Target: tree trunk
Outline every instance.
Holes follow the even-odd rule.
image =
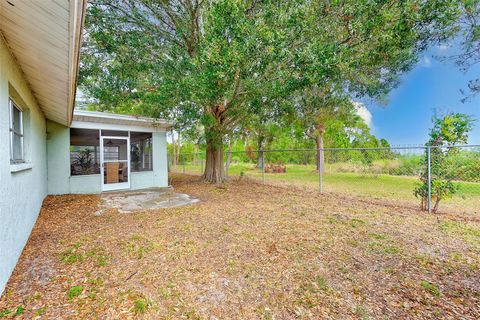
[[[225,167],[223,159],[223,143],[225,135],[225,113],[227,109],[227,101],[226,103],[217,105],[211,108],[207,108],[206,112],[214,118],[215,122],[212,126],[205,127],[206,153],[205,164],[205,170],[203,176],[204,180],[211,183],[221,183],[226,180]]]
[[[227,156],[225,168],[225,172],[226,176],[228,176],[228,172],[230,164],[231,164],[232,154],[232,147],[231,140],[229,140],[229,142],[228,146],[229,150]]]
[[[223,160],[223,148],[222,144],[216,143],[212,141],[207,141],[205,170],[203,175],[203,179],[208,182],[215,183],[223,183],[226,179]]]
[[[437,198],[435,202],[435,203],[434,207],[432,211],[433,213],[437,213],[438,208],[440,200],[442,199],[438,198]]]
[[[264,165],[264,151],[263,153],[264,142],[265,138],[263,136],[259,136],[257,140],[257,151],[258,149],[257,157],[257,163],[256,167],[259,169],[263,169]]]
[[[324,142],[323,138],[325,131],[325,127],[323,124],[319,124],[317,128],[318,132],[318,133],[316,137],[316,146],[317,150],[316,155],[316,169],[319,173],[321,171],[323,174],[325,170],[324,161],[325,156],[324,155],[324,149],[323,151],[324,146]]]

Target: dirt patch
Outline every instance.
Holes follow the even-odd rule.
[[[7,310],[10,318],[21,306],[22,317],[101,319],[138,318],[232,319],[407,318],[433,319],[446,318],[478,319],[480,315],[480,224],[474,220],[463,220],[448,216],[422,213],[416,210],[332,195],[320,195],[314,191],[288,189],[242,181],[233,181],[223,186],[206,185],[196,177],[174,175],[172,179],[176,192],[192,195],[202,201],[192,206],[141,211],[125,215],[111,210],[100,216],[95,215],[100,199],[96,196],[68,196],[47,198],[38,221],[27,246],[0,302],[0,312]]]

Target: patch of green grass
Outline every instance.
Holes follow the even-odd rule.
[[[326,164],[326,171],[323,177],[323,187],[325,192],[341,192],[359,196],[418,201],[412,194],[419,177],[382,174],[375,174],[351,172],[339,172],[337,167],[343,164]],[[277,181],[318,188],[318,180],[319,178],[314,165],[309,165],[287,164],[287,173],[275,174],[265,174],[266,181]],[[458,182],[459,188],[459,192],[451,199],[444,201],[454,203],[460,202],[466,205],[471,205],[471,201],[480,201],[480,183]],[[241,172],[245,176],[259,180],[263,179],[262,171],[255,167],[255,164],[249,163],[232,163],[229,169],[229,176],[240,176]],[[200,174],[202,169],[200,165],[187,164],[184,172],[192,174]],[[179,166],[173,171],[183,172],[183,166]]]
[[[12,311],[6,308],[1,310],[0,311],[0,318],[3,317],[5,317],[12,313]]]
[[[366,320],[370,319],[368,312],[365,306],[359,305],[357,305],[355,311],[356,315],[358,319]]]
[[[435,296],[440,296],[441,292],[438,286],[435,284],[425,280],[421,280],[420,284],[426,291]]]
[[[417,254],[416,257],[417,261],[424,267],[428,267],[432,266],[434,262],[431,256],[427,254],[421,253],[423,254]]]
[[[382,234],[374,233],[370,233],[369,236],[374,239],[379,240],[385,240],[387,238],[386,235]]]
[[[457,235],[463,237],[467,241],[475,245],[480,246],[480,227],[468,224],[469,223],[454,221],[444,221],[440,224],[440,228],[445,234]]]
[[[67,293],[67,297],[70,299],[74,299],[74,298],[79,296],[83,292],[84,288],[83,286],[73,286],[72,289],[71,287]]]
[[[26,309],[22,306],[18,306],[16,309],[14,316],[18,316],[23,314],[25,310]]]
[[[129,255],[130,256],[139,260],[144,258],[146,254],[153,250],[154,248],[154,244],[153,242],[138,235],[133,235],[130,239],[126,244],[125,246],[126,250]]]
[[[357,228],[366,224],[366,222],[364,220],[356,218],[352,218],[354,219],[351,219],[351,225],[353,228]]]
[[[98,255],[97,258],[97,265],[101,267],[107,266],[108,262],[110,258],[108,256],[104,255]]]
[[[325,292],[329,290],[329,287],[325,278],[321,276],[317,276],[312,280],[314,281],[309,281],[302,284],[300,288],[301,291],[312,293],[316,293]]]
[[[384,269],[385,273],[386,273],[390,275],[391,275],[395,274],[396,270],[392,267],[387,267],[386,269],[385,267],[385,271]]]
[[[61,261],[68,264],[72,264],[78,262],[82,262],[85,258],[85,257],[81,251],[80,253],[80,248],[82,247],[82,243],[80,242],[75,242],[72,246],[61,253]]]
[[[23,306],[18,306],[15,311],[14,314],[13,311],[5,308],[5,309],[0,310],[0,318],[2,318],[6,317],[11,314],[13,313],[13,318],[21,315],[24,313],[25,309]]]
[[[368,246],[372,252],[377,253],[393,254],[397,254],[400,252],[400,248],[396,246],[395,245],[377,241],[372,241],[368,243]]]
[[[133,311],[137,314],[141,314],[145,313],[149,305],[148,301],[146,299],[140,298],[134,301]]]
[[[80,262],[84,260],[84,258],[83,254],[79,253],[77,253],[75,248],[71,248],[61,253],[61,261],[68,264],[72,264],[78,262]]]
[[[397,247],[393,245],[388,245],[384,247],[384,252],[388,254],[396,254],[400,252],[400,249]]]
[[[339,222],[340,221],[336,218],[331,216],[328,216],[327,219],[328,223],[331,224],[335,224]]]
[[[38,316],[45,315],[46,313],[46,307],[44,307],[46,306],[42,307],[36,310],[37,317]]]
[[[158,291],[159,295],[163,298],[167,298],[171,296],[172,294],[170,289],[168,288],[160,288]]]
[[[298,296],[297,303],[305,307],[309,308],[313,308],[319,304],[324,298],[324,294],[329,294],[332,290],[329,286],[326,279],[322,275],[317,275],[312,279],[308,279],[301,284],[298,290]]]

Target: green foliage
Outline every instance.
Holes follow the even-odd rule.
[[[5,308],[5,309],[0,310],[0,317],[5,317],[9,315],[11,312],[12,314],[12,311],[8,309]]]
[[[15,314],[14,312],[14,316],[18,316],[23,314],[25,310],[26,309],[22,306],[18,306],[16,309]]]
[[[462,71],[466,71],[477,65],[480,60],[480,27],[479,23],[480,13],[480,0],[459,0],[461,12],[461,17],[458,21],[455,27],[457,34],[455,45],[456,47],[460,46],[460,50],[456,50],[454,55],[451,57],[462,70]],[[468,82],[468,86],[469,92],[464,92],[465,96],[462,100],[464,102],[476,96],[480,91],[480,77],[475,77]]]
[[[437,285],[425,280],[421,280],[420,284],[426,291],[435,296],[440,296],[441,292],[438,286]]]
[[[83,292],[84,288],[83,286],[73,286],[68,290],[67,295],[68,299],[73,299],[79,296]]]
[[[314,112],[302,112],[308,122],[318,116],[320,108],[328,110],[319,114],[331,120],[342,113],[337,102],[345,102],[348,106],[351,97],[382,97],[398,84],[401,74],[412,68],[428,43],[440,41],[451,34],[451,28],[459,13],[458,3],[447,0],[409,1],[372,1],[366,0],[330,1],[253,1],[231,0],[198,1],[188,0],[182,2],[138,0],[111,0],[90,2],[85,24],[87,33],[83,51],[79,81],[82,90],[97,102],[92,108],[173,119],[185,135],[198,136],[198,128],[212,151],[222,148],[225,137],[247,128],[254,128],[256,138],[267,135],[300,107],[308,104]],[[303,105],[304,97],[315,97]]]
[[[45,307],[38,308],[36,312],[37,316],[41,316],[46,314],[46,307],[44,306]]]
[[[79,151],[77,155],[72,164],[79,167],[80,169],[80,174],[86,174],[93,173],[92,170],[94,170],[94,156],[91,150],[89,149],[84,149]]]
[[[148,301],[144,299],[140,298],[134,301],[134,305],[133,309],[135,313],[140,314],[141,314],[145,313],[149,305]]]
[[[468,134],[473,127],[474,120],[468,115],[459,113],[449,113],[442,117],[435,116],[433,120],[433,127],[430,132],[430,136],[429,145],[434,146],[453,146],[457,144],[466,144],[468,140]]]
[[[441,200],[451,198],[459,189],[454,180],[460,180],[463,176],[462,172],[465,168],[457,164],[454,160],[461,156],[461,151],[455,146],[467,143],[469,130],[470,132],[473,127],[474,120],[468,115],[457,113],[449,113],[442,117],[433,117],[433,126],[430,132],[430,138],[427,146],[430,146],[430,160],[428,157],[428,149],[425,155],[423,173],[414,190],[414,195],[421,200],[421,208],[427,211],[429,191],[428,166],[430,161],[430,187],[431,199],[434,203],[433,212],[436,212],[439,204]]]

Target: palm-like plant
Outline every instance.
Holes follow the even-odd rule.
[[[84,150],[79,151],[77,156],[75,160],[73,162],[74,165],[80,167],[80,174],[87,174],[92,172],[94,161],[92,152],[88,149],[82,149]]]

